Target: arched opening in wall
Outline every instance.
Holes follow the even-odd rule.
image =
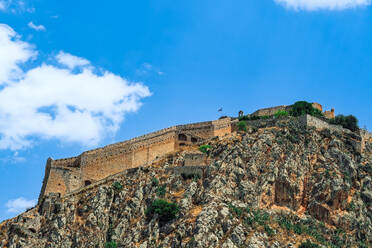
[[[183,141],[187,141],[187,136],[184,134],[179,134],[178,136],[178,140]]]
[[[192,137],[191,140],[192,143],[196,143],[197,142],[197,138]]]
[[[92,182],[89,180],[85,180],[84,183],[85,186],[91,185]]]

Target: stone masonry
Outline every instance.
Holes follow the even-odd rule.
[[[100,148],[84,152],[80,156],[55,160],[51,158],[47,160],[44,179],[39,198],[39,203],[44,195],[55,194],[62,196],[81,189],[91,184],[95,184],[104,179],[129,169],[148,165],[155,160],[180,150],[191,145],[197,145],[202,142],[217,136],[221,137],[237,130],[236,125],[238,119],[227,117],[218,120],[175,126],[164,129],[125,141],[113,144]],[[298,120],[303,126],[339,131],[352,132],[344,129],[340,126],[328,124],[327,122],[311,116],[306,115],[298,118]],[[272,115],[279,110],[286,110],[291,106],[281,106],[273,108],[262,109],[255,112],[251,115]],[[193,154],[186,162],[184,166],[193,166],[202,164],[203,156]],[[275,124],[272,120],[254,120],[246,122],[248,126],[257,127]],[[372,136],[368,131],[360,130],[361,149],[364,149],[364,142],[372,140]],[[322,106],[319,104],[312,105],[322,111]]]
[[[145,166],[154,160],[169,153],[182,149],[182,147],[198,143],[204,140],[217,136],[223,136],[232,132],[232,123],[231,118],[224,118],[219,120],[196,123],[171,127],[126,141],[93,150],[87,151],[76,157],[55,160],[51,158],[47,159],[45,174],[39,200],[40,201],[44,195],[51,193],[58,193],[62,196],[68,193],[89,185],[110,176],[131,168]]]
[[[283,105],[279,106],[260,109],[253,113],[252,116],[271,116],[278,112],[279,111],[290,111],[291,107],[291,105]],[[323,107],[321,104],[317,103],[313,102],[315,103],[312,103],[312,106],[322,112],[326,118],[331,119],[335,117],[334,113],[334,109],[332,109],[329,111],[324,111],[323,113]]]

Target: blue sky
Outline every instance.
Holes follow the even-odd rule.
[[[130,138],[173,125],[215,119],[221,115],[236,115],[242,108],[247,114],[259,108],[292,103],[298,100],[316,101],[323,104],[326,109],[335,108],[337,114],[355,114],[363,127],[372,128],[371,106],[372,80],[372,9],[370,0],[274,0],[248,1],[197,0],[127,1],[82,1],[40,1],[0,1],[0,220],[12,217],[35,202],[40,190],[47,157],[60,158],[78,155],[85,150]],[[216,112],[222,106],[223,113]]]

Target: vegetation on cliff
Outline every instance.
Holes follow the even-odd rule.
[[[307,114],[317,117],[321,117],[323,116],[322,112],[318,109],[314,108],[311,103],[304,101],[296,101],[291,107],[291,109],[289,113],[292,116],[296,117],[301,116]]]
[[[358,121],[356,117],[352,115],[345,116],[341,114],[339,115],[338,115],[333,119],[329,120],[331,124],[340,125],[352,131],[356,131],[359,129],[358,125]]]

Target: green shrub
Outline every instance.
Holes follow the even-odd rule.
[[[109,241],[111,242],[106,242],[105,244],[105,248],[117,248],[117,243],[114,241]]]
[[[297,223],[293,225],[292,228],[295,233],[299,235],[303,233],[303,229],[301,225],[302,224],[297,224]]]
[[[250,120],[258,120],[262,118],[259,116],[254,115],[252,116],[251,116],[247,119]]]
[[[359,128],[358,124],[358,120],[355,116],[351,115],[346,116],[342,115],[337,115],[337,116],[329,121],[331,122],[329,123],[343,126],[343,127],[352,131],[357,131]]]
[[[231,210],[239,217],[242,216],[243,212],[243,211],[242,209],[231,204],[228,205]]]
[[[359,247],[362,248],[368,248],[368,246],[365,241],[360,241],[359,243]]]
[[[264,228],[265,232],[270,236],[272,236],[274,234],[274,230],[271,228],[269,227],[271,226],[265,225]]]
[[[253,211],[253,218],[254,222],[258,223],[260,225],[264,225],[270,218],[269,214],[265,212],[263,212],[259,210],[255,211]]]
[[[248,115],[246,116],[239,117],[239,121],[247,121],[256,120],[260,120],[264,119],[263,120],[271,118],[271,116],[266,116],[268,115],[262,116],[253,115],[249,116]]]
[[[356,207],[354,202],[352,201],[347,205],[347,209],[346,207],[347,211],[354,211]]]
[[[280,110],[278,111],[273,115],[278,118],[281,117],[286,117],[290,114],[286,111],[284,110]]]
[[[120,182],[116,181],[112,184],[112,187],[116,190],[122,190],[123,188],[123,186]]]
[[[154,214],[158,214],[160,221],[168,221],[175,218],[179,212],[179,208],[177,204],[175,203],[168,202],[162,199],[158,199],[153,201],[151,205],[145,212],[145,214],[149,217],[153,215]]]
[[[310,240],[306,240],[306,242],[300,243],[302,244],[298,247],[301,248],[320,248],[320,246],[316,244],[311,242]]]
[[[152,181],[152,185],[154,186],[158,186],[159,182],[159,180],[155,177],[153,177],[151,181]]]
[[[238,130],[241,131],[247,131],[247,126],[245,121],[239,121],[237,124]]]
[[[279,225],[287,229],[287,230],[291,230],[293,227],[293,226],[292,222],[283,216],[284,217],[280,217],[278,220]]]
[[[164,197],[166,192],[166,185],[163,185],[159,186],[156,190],[156,194],[160,197]]]
[[[249,217],[246,217],[244,221],[245,224],[251,226],[255,223],[254,222],[253,218]]]
[[[199,174],[194,174],[192,177],[193,181],[196,182],[201,178]]]
[[[201,145],[199,148],[200,151],[204,153],[207,153],[211,148],[211,146],[209,145]]]
[[[270,119],[271,117],[272,116],[265,115],[264,116],[260,116],[259,119],[266,120],[266,119]]]
[[[313,107],[312,104],[305,101],[299,101],[297,102],[291,106],[291,109],[289,113],[292,116],[296,117],[301,116],[307,114],[317,117],[319,117],[323,116],[322,112],[319,110]]]

